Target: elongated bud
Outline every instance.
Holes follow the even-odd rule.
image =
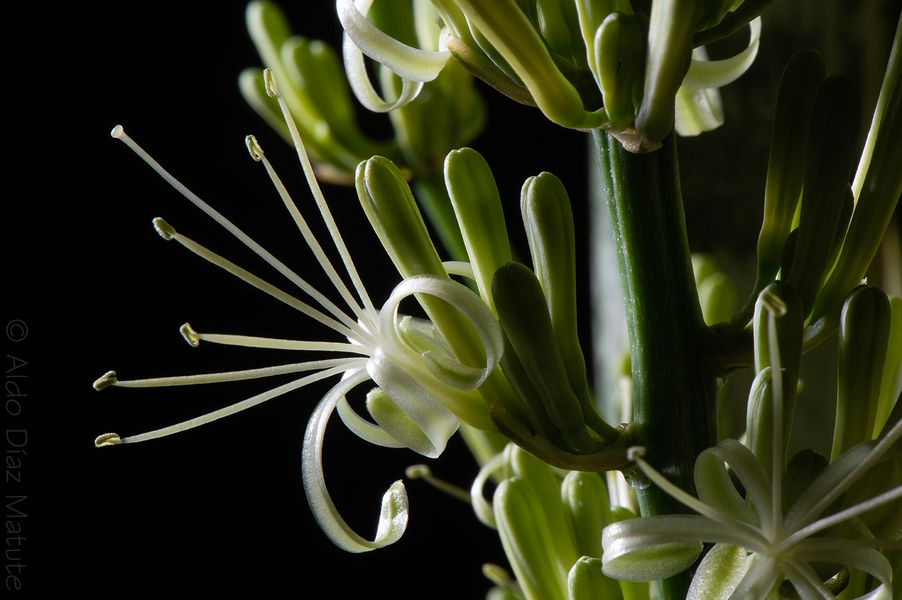
[[[579,40],[578,33],[570,30],[577,27],[576,9],[572,0],[536,0],[536,16],[540,33],[551,50],[564,57],[574,58],[577,53],[577,48],[583,50],[574,43]],[[585,59],[585,55],[581,53],[580,59]]]
[[[827,75],[820,55],[812,51],[803,51],[794,55],[784,71],[781,82],[775,111],[765,194],[762,224],[757,243],[757,255],[758,269],[756,291],[762,288],[775,277],[780,266],[786,237],[790,231],[803,186],[809,122],[812,106],[819,87]]]
[[[887,295],[875,287],[862,287],[852,293],[843,308],[840,321],[836,417],[833,441],[832,460],[856,444],[870,440],[874,429],[891,321],[891,308]]]
[[[615,11],[626,14],[632,14],[632,9],[628,0],[576,0],[575,4],[578,18],[580,31],[585,48],[588,67],[598,81],[598,72],[594,47],[594,41],[598,30],[602,23],[608,15]]]
[[[574,534],[561,499],[561,482],[552,467],[531,455],[523,449],[512,444],[508,446],[507,455],[509,466],[514,476],[522,479],[532,488],[541,504],[544,516],[548,523],[552,540],[554,552],[562,570],[566,571],[580,555],[577,551],[574,539]]]
[[[613,130],[622,130],[631,125],[636,117],[636,107],[634,103],[637,87],[640,91],[644,76],[645,40],[644,32],[636,16],[616,12],[608,15],[598,29],[593,42],[597,78],[603,95],[604,105]]]
[[[843,205],[848,191],[855,150],[857,146],[860,107],[856,90],[848,80],[838,77],[830,77],[821,85],[813,105],[808,138],[804,185],[802,195],[799,231],[790,269],[786,279],[799,293],[806,315],[811,309],[836,237]]]
[[[584,556],[574,563],[568,574],[568,600],[619,600],[623,598],[619,583],[603,574],[601,559]]]
[[[774,431],[774,388],[771,367],[768,366],[759,371],[753,381],[748,398],[746,423],[747,429],[747,444],[767,471],[771,471],[773,460],[774,435],[781,435]],[[781,372],[782,378],[782,447],[785,453],[791,433],[798,383],[797,375],[784,368]]]
[[[602,476],[596,473],[578,472],[567,473],[560,488],[561,498],[574,533],[577,551],[583,556],[601,557],[601,541],[599,532],[613,520],[607,488]]]
[[[878,435],[887,423],[894,406],[902,395],[902,298],[893,296],[890,300],[891,316],[891,322],[885,359],[877,412],[875,419],[874,437]]]
[[[444,162],[444,177],[454,211],[481,296],[494,311],[494,303],[491,292],[491,282],[496,270],[503,265],[511,261],[511,251],[500,196],[492,173],[484,158],[475,150],[464,148],[450,152]]]
[[[588,451],[594,444],[588,434],[579,400],[570,385],[554,336],[547,306],[538,281],[532,271],[520,263],[509,263],[496,271],[492,286],[492,293],[501,324],[532,385],[538,394],[550,419],[574,450]]]
[[[492,2],[478,2],[474,0],[460,0],[455,3],[466,16],[468,20],[504,58],[515,74],[528,90],[540,110],[552,121],[565,127],[578,128],[596,128],[608,121],[603,110],[591,112],[586,111],[578,92],[557,67],[539,35],[514,0],[496,0]]]
[[[574,223],[569,197],[561,181],[551,173],[545,172],[526,180],[521,191],[521,213],[528,240],[533,266],[546,300],[555,339],[566,369],[571,386],[578,396],[588,398],[588,387],[584,357],[579,343],[577,317],[575,239]]]
[[[526,597],[547,600],[567,600],[565,582],[553,549],[552,535],[547,521],[544,517],[541,501],[527,482],[517,476],[502,482],[495,491],[493,502],[497,527],[507,557]]]
[[[648,36],[648,51],[645,69],[645,84],[642,103],[636,118],[636,129],[643,138],[656,142],[661,140],[672,131],[674,122],[675,100],[676,94],[689,67],[693,45],[693,36],[698,18],[699,4],[694,0],[671,0],[666,2],[656,1],[652,3]]]

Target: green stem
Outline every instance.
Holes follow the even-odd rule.
[[[623,289],[631,354],[633,419],[641,425],[651,460],[659,470],[683,489],[693,491],[692,471],[695,458],[700,452],[716,443],[715,412],[716,387],[713,371],[704,356],[706,334],[694,282],[686,233],[673,135],[665,139],[662,149],[654,153],[638,154],[628,152],[612,137],[597,129],[594,136],[602,174],[602,189],[610,216]],[[646,516],[681,512],[685,510],[655,485],[639,485],[636,490],[642,514]],[[689,579],[685,574],[664,582],[660,590],[665,598],[684,598]]]
[[[416,199],[448,255],[453,260],[469,261],[463,240],[450,199],[443,181],[439,178],[424,176],[413,179],[413,185]]]

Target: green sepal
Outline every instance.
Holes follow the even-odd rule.
[[[599,532],[613,520],[607,488],[603,476],[597,473],[571,471],[565,477],[561,485],[560,492],[562,501],[572,525],[577,551],[584,556],[600,557],[602,552]]]
[[[813,103],[807,142],[804,183],[802,194],[799,231],[791,267],[785,279],[799,292],[805,314],[810,312],[818,289],[827,268],[849,184],[855,151],[857,147],[860,104],[856,90],[849,80],[831,75],[823,82]]]
[[[753,332],[755,343],[755,358],[754,367],[756,373],[771,365],[770,342],[768,331],[768,322],[772,304],[779,303],[782,314],[778,314],[775,321],[778,344],[778,351],[781,367],[798,377],[799,373],[802,349],[804,315],[801,300],[793,288],[788,284],[778,281],[767,286],[759,295],[755,307],[753,322]]]
[[[862,442],[871,440],[874,430],[891,322],[891,305],[885,293],[874,287],[860,287],[851,294],[844,305],[840,316],[836,416],[831,459],[835,460],[848,449]]]
[[[544,517],[542,504],[532,487],[518,476],[502,481],[494,492],[493,503],[497,528],[507,557],[526,598],[538,600],[566,600],[565,581],[553,550],[554,546],[549,525]]]
[[[759,371],[753,381],[748,398],[746,423],[747,427],[746,442],[749,448],[757,457],[767,472],[771,474],[773,462],[774,408],[772,369],[768,366]],[[797,394],[798,380],[796,375],[784,368],[781,373],[782,377],[782,390],[783,418],[781,423],[784,455],[781,459],[785,465],[785,457],[791,432]]]
[[[569,600],[622,600],[623,596],[619,583],[603,574],[600,558],[592,558],[588,556],[584,556],[575,562],[569,572],[567,583]]]
[[[491,290],[492,278],[499,267],[511,261],[511,250],[499,192],[489,165],[479,153],[469,148],[463,148],[449,153],[444,161],[444,177],[449,196],[474,274],[480,295],[490,308],[495,311]]]

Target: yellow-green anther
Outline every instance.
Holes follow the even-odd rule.
[[[262,117],[266,123],[280,134],[286,141],[290,141],[290,135],[286,124],[275,99],[269,96],[266,92],[262,69],[256,68],[246,68],[239,76],[239,91],[244,99],[258,115]],[[312,146],[310,150],[319,158],[318,149]]]
[[[784,71],[780,84],[774,119],[764,200],[763,219],[757,243],[757,272],[756,292],[774,279],[781,263],[785,238],[790,231],[803,186],[809,118],[812,105],[818,89],[827,75],[820,55],[813,51],[803,51],[794,55]]]
[[[601,542],[599,533],[604,527],[612,522],[610,500],[603,476],[597,473],[571,471],[566,475],[560,487],[561,499],[571,522],[571,527],[575,537],[576,548],[579,554],[586,556],[601,557]]]
[[[591,404],[584,357],[580,346],[578,334],[576,288],[575,231],[570,201],[562,182],[551,173],[544,172],[526,180],[521,190],[521,211],[535,273],[543,291],[551,320],[553,334],[572,388],[580,399],[585,419],[593,429],[598,425],[596,412]]]
[[[491,292],[492,279],[496,270],[503,265],[511,261],[511,251],[500,196],[489,165],[479,153],[469,147],[449,152],[444,162],[444,179],[474,274],[480,295],[493,311],[495,310]]]
[[[902,15],[897,23],[894,43],[865,145],[853,184],[856,204],[840,255],[820,292],[811,319],[816,319],[838,309],[847,294],[860,281],[874,257],[902,194],[902,146],[899,142],[902,137]]]
[[[643,99],[636,118],[635,127],[640,137],[651,142],[659,142],[673,130],[676,94],[689,68],[693,46],[692,39],[699,16],[700,3],[695,0],[653,0],[651,8]]]
[[[425,224],[408,185],[400,171],[391,161],[383,157],[376,156],[359,164],[355,176],[355,184],[358,197],[371,225],[398,271],[405,278],[417,275],[431,275],[447,278],[447,273],[427,231]],[[445,302],[431,296],[419,295],[418,300],[445,340],[463,363],[475,367],[484,364],[484,356],[475,332],[462,316]]]
[[[772,469],[773,457],[774,414],[773,383],[771,367],[768,366],[758,372],[751,386],[748,398],[746,424],[746,444],[758,458],[760,463],[769,473]],[[782,448],[787,449],[790,435],[797,393],[798,378],[795,374],[784,368],[782,372],[783,439]]]
[[[790,285],[778,281],[767,286],[760,294],[756,303],[753,324],[755,344],[755,360],[754,367],[756,373],[771,365],[769,336],[767,332],[769,312],[777,314],[776,324],[779,347],[778,351],[781,367],[798,376],[802,350],[804,315],[800,299],[795,291]],[[773,307],[778,304],[777,310]]]
[[[870,440],[874,429],[891,321],[891,309],[889,299],[879,288],[863,287],[852,293],[842,309],[839,332],[836,417],[831,458],[835,460],[841,454],[856,444]]]
[[[883,370],[883,375],[875,420],[874,436],[878,435],[887,422],[895,404],[902,395],[902,298],[898,297],[890,297],[891,318],[886,355]]]
[[[619,583],[603,574],[600,558],[595,558],[584,556],[574,563],[568,574],[568,600],[622,600],[623,596]]]
[[[792,259],[792,264],[786,279],[798,292],[806,314],[811,310],[817,290],[828,266],[827,261],[831,253],[849,183],[858,136],[860,106],[856,89],[847,79],[831,76],[823,82],[813,103],[807,143],[807,151],[798,235]]]
[[[636,108],[634,104],[635,89],[643,82],[644,72],[645,36],[643,30],[635,16],[614,12],[607,16],[597,30],[593,42],[596,75],[601,87],[604,104],[611,126],[615,130],[623,130],[632,124],[636,115]]]
[[[496,0],[492,2],[481,2],[474,0],[458,0],[457,4],[471,23],[504,58],[529,91],[541,111],[552,121],[563,126],[573,128],[596,128],[606,123],[607,119],[603,110],[587,112],[577,91],[557,67],[539,35],[514,0]]]
[[[508,560],[527,600],[567,600],[566,585],[563,572],[559,567],[548,522],[544,517],[541,501],[527,482],[517,476],[503,481],[494,492],[493,503],[497,527]]]
[[[508,263],[497,270],[493,279],[492,292],[500,322],[530,382],[537,392],[550,419],[569,445],[578,452],[588,452],[596,446],[587,429],[580,400],[572,389],[553,333],[551,321],[541,287],[533,272],[520,263]],[[612,440],[617,438],[617,431],[605,423],[606,429],[597,432],[603,439]]]
[[[510,444],[506,456],[512,474],[526,482],[535,493],[542,507],[542,513],[550,528],[554,553],[561,569],[566,571],[580,555],[577,551],[570,521],[561,499],[561,481],[553,468],[546,463],[534,457],[520,447]]]
[[[718,543],[704,557],[696,570],[686,596],[686,600],[729,600],[745,574],[748,567],[747,552],[745,548],[722,543]]]

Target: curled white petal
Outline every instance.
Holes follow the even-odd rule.
[[[846,540],[816,539],[810,539],[802,542],[794,553],[795,558],[806,561],[822,561],[839,563],[866,572],[880,581],[880,585],[875,589],[861,596],[856,597],[855,600],[867,600],[879,598],[893,598],[892,582],[893,572],[892,566],[884,555],[872,548],[857,548],[851,547]]]
[[[493,505],[485,498],[484,489],[485,484],[491,476],[504,467],[505,461],[505,457],[504,453],[499,453],[486,462],[481,468],[470,489],[470,497],[472,506],[477,517],[480,522],[489,527],[495,529],[496,525]]]
[[[418,82],[428,82],[436,78],[450,58],[450,53],[446,51],[435,52],[416,48],[404,44],[381,31],[366,18],[373,0],[338,0],[336,4],[339,19],[346,34],[361,51],[369,57],[386,66],[403,79]]]
[[[391,423],[399,428],[395,431],[389,431],[390,435],[411,449],[430,458],[436,458],[443,452],[448,440],[457,431],[459,424],[457,418],[433,397],[387,355],[383,349],[377,348],[367,365],[369,375],[409,420],[402,423],[396,420]],[[417,432],[409,431],[411,423],[418,428]],[[391,425],[384,422],[383,429]]]
[[[377,531],[374,540],[368,540],[360,536],[342,519],[327,490],[322,469],[322,451],[325,431],[328,421],[338,402],[352,389],[369,378],[366,372],[362,369],[335,385],[317,406],[308,422],[303,444],[302,469],[304,487],[313,515],[324,532],[339,547],[349,552],[358,553],[377,549],[394,543],[404,534],[408,520],[408,501],[406,491],[401,480],[393,483],[383,497]]]
[[[416,276],[404,280],[395,288],[383,307],[380,315],[382,331],[396,331],[397,311],[401,301],[414,294],[425,294],[440,298],[455,308],[471,322],[480,338],[486,357],[486,365],[482,368],[470,367],[436,353],[428,353],[427,365],[435,376],[451,387],[459,389],[474,389],[480,386],[494,370],[500,361],[504,350],[504,341],[500,326],[494,316],[484,302],[467,287],[453,280],[429,276]],[[447,372],[453,372],[455,376],[449,376]]]
[[[729,58],[720,60],[708,60],[707,53],[704,47],[694,49],[689,70],[676,96],[675,115],[675,128],[678,134],[684,136],[692,136],[717,128],[724,123],[723,107],[718,89],[734,81],[747,71],[756,58],[760,43],[761,21],[760,17],[749,23],[750,33],[748,45],[743,51]]]
[[[346,34],[343,40],[343,57],[346,71],[351,89],[358,101],[366,108],[374,112],[388,112],[405,105],[415,99],[422,89],[424,83],[408,80],[403,80],[401,93],[395,101],[385,101],[373,87],[366,69],[363,56],[360,50]]]
[[[422,89],[423,83],[434,80],[439,74],[451,56],[449,51],[432,51],[415,48],[402,43],[381,31],[366,18],[373,0],[337,0],[338,15],[345,32],[343,43],[343,57],[351,89],[359,101],[367,108],[375,112],[387,112],[403,106],[416,98]],[[371,84],[364,62],[363,54],[385,66],[402,79],[401,95],[395,101],[387,101],[381,98]]]

